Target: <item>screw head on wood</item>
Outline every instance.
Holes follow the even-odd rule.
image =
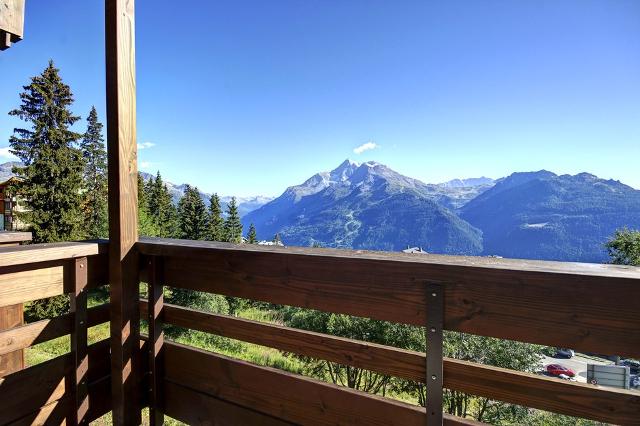
[[[433,328],[433,327],[429,330],[433,333],[437,332],[436,331],[436,328]]]
[[[432,297],[436,297],[437,295],[436,291],[435,293],[434,291],[432,294]]]
[[[432,380],[436,380],[437,378],[437,376],[435,375],[433,375],[431,376]]]

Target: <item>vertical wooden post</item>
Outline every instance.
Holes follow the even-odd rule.
[[[134,0],[105,0],[107,125],[109,202],[109,260],[111,320],[111,359],[113,422],[117,425],[131,425],[140,423],[139,384],[139,300],[138,261],[135,245],[137,241],[137,166],[136,121],[135,50]]]
[[[71,336],[71,349],[74,355],[75,364],[74,377],[74,382],[76,398],[74,425],[88,424],[86,417],[89,408],[88,389],[88,370],[87,299],[87,285],[88,281],[87,266],[87,257],[74,259],[73,264],[72,284],[74,291],[71,295],[70,301],[71,311],[74,315],[74,327]]]
[[[164,424],[164,419],[162,395],[162,379],[164,375],[162,358],[163,354],[163,345],[164,339],[162,325],[163,295],[163,258],[156,256],[151,256],[148,261],[148,315],[149,337],[149,382],[150,386],[149,401],[149,417],[151,426],[161,425]]]
[[[426,298],[427,326],[426,331],[426,404],[427,424],[431,426],[443,424],[443,337],[444,315],[444,284],[437,282],[428,282],[426,288],[427,291]]]

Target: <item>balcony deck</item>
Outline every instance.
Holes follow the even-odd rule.
[[[191,424],[268,424],[423,425],[429,422],[424,408],[163,340],[162,323],[171,324],[424,383],[429,379],[426,353],[401,349],[165,304],[160,294],[164,285],[425,327],[429,316],[429,284],[438,283],[444,291],[444,329],[591,352],[610,353],[640,358],[640,312],[627,301],[640,299],[640,270],[632,267],[483,258],[255,246],[176,240],[144,239],[136,244],[140,281],[149,282],[152,302],[134,300],[141,319],[149,319],[151,346],[143,339],[131,370],[140,406],[151,406],[155,423],[161,423],[164,414]],[[0,332],[0,356],[70,333],[73,346],[69,354],[0,378],[0,425],[82,423],[95,419],[112,409],[109,342],[105,341],[86,347],[86,328],[110,320],[109,305],[87,308],[81,297],[88,289],[108,283],[108,242],[86,242],[0,248],[0,307],[60,294],[70,294],[76,301],[73,312],[58,318],[40,321]],[[640,425],[640,393],[573,382],[446,358],[442,359],[443,387],[520,405],[615,424]],[[472,421],[444,415],[443,424],[478,424]]]

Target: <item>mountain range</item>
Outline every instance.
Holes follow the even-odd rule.
[[[428,184],[402,175],[379,163],[371,162],[360,164],[347,160],[330,172],[317,173],[300,185],[290,187],[280,196],[242,217],[245,227],[254,222],[260,238],[269,238],[278,232],[286,244],[305,246],[316,244],[331,247],[398,251],[409,246],[419,246],[429,252],[446,254],[491,255],[518,258],[600,262],[607,259],[604,244],[617,228],[640,228],[640,192],[615,180],[605,180],[586,173],[575,175],[559,175],[546,171],[513,174],[495,181],[489,178],[459,179],[439,184]]]
[[[604,244],[618,228],[640,229],[640,191],[615,180],[605,180],[591,174],[559,175],[546,171],[517,173],[495,180],[488,178],[456,179],[438,184],[427,184],[399,173],[382,164],[371,161],[362,164],[347,160],[331,171],[317,173],[301,184],[289,187],[278,197],[237,197],[239,208],[245,230],[253,222],[260,238],[270,240],[277,232],[288,246],[310,246],[316,244],[327,247],[397,251],[414,245],[432,253],[475,255],[489,255],[518,258],[571,261],[600,262],[608,260]],[[165,182],[176,204],[187,186]],[[0,163],[0,182],[13,176],[11,169],[19,162]],[[231,196],[220,196],[223,210]],[[208,206],[210,194],[201,192],[201,196]],[[145,181],[151,178],[151,174],[141,173]]]

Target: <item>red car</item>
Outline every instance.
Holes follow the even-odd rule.
[[[553,376],[556,376],[565,375],[569,377],[574,377],[576,373],[572,370],[559,364],[549,364],[546,368],[547,373]]]

